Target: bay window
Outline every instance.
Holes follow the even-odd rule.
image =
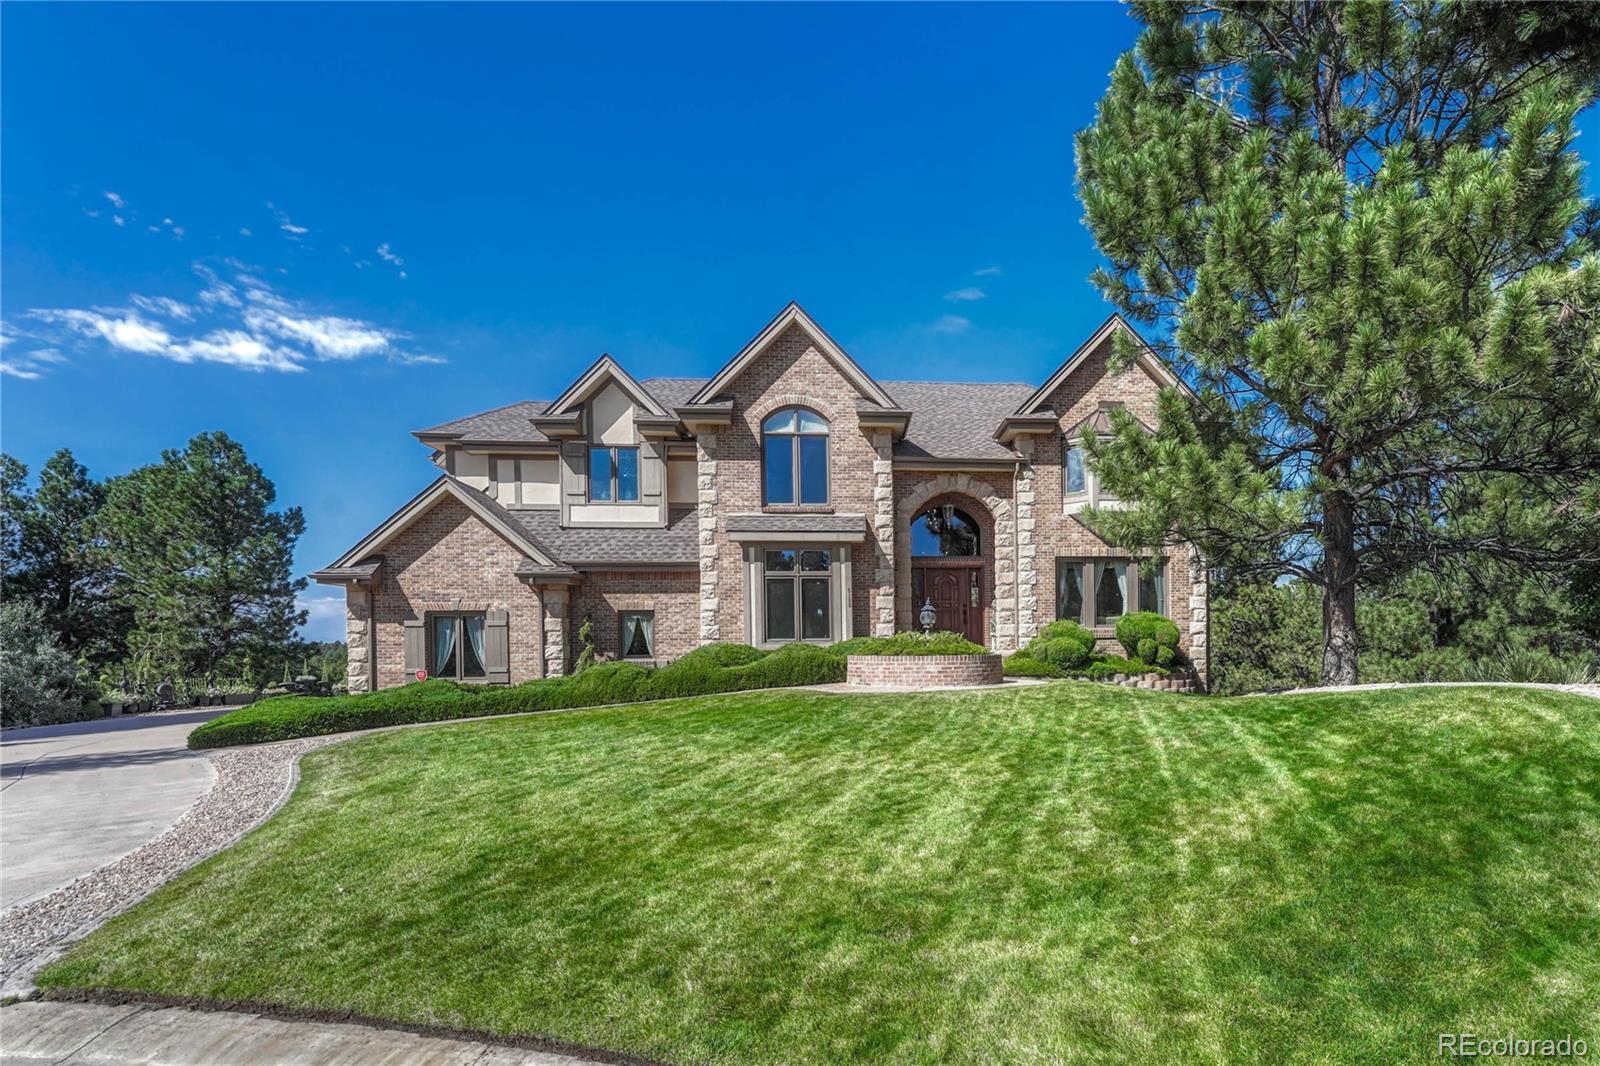
[[[1074,620],[1087,627],[1111,628],[1126,613],[1146,610],[1167,615],[1166,573],[1164,560],[1135,561],[1124,559],[1058,557],[1056,561],[1056,618]]]

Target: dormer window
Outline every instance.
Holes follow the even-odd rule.
[[[588,497],[591,502],[636,502],[640,501],[639,448],[591,445],[589,449]]]
[[[762,424],[763,474],[763,503],[767,505],[823,505],[829,500],[828,423],[817,413],[806,408],[792,407],[780,410],[767,417]]]

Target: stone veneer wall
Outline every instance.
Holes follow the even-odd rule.
[[[671,572],[648,571],[644,572],[588,572],[573,597],[572,611],[573,655],[578,651],[576,633],[586,617],[593,619],[596,649],[601,658],[614,659],[620,655],[618,612],[630,610],[649,610],[654,612],[654,650],[657,661],[671,660],[692,650],[699,644],[699,574],[693,571]]]
[[[346,589],[347,623],[347,689],[353,693],[366,692],[372,689],[371,665],[370,660],[372,628],[368,599],[368,590],[347,584]]]
[[[742,372],[729,390],[734,401],[733,426],[697,434],[700,453],[701,641],[745,641],[745,629],[741,547],[727,537],[722,517],[732,513],[826,511],[864,514],[873,532],[853,546],[851,604],[853,635],[867,635],[884,629],[874,611],[892,595],[893,530],[884,533],[876,521],[883,472],[874,464],[887,461],[888,443],[863,432],[856,417],[857,391],[817,349],[809,334],[797,325],[790,327]],[[763,508],[760,423],[772,410],[791,405],[813,408],[828,420],[830,429],[830,504],[826,507]]]
[[[391,687],[411,680],[404,663],[404,621],[430,610],[504,610],[508,612],[510,682],[518,683],[541,676],[545,661],[543,611],[539,596],[513,573],[523,555],[455,499],[447,496],[384,546],[384,561],[374,599],[372,627],[376,642],[378,687]]]

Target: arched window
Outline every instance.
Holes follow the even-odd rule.
[[[945,504],[924,511],[915,518],[911,527],[911,554],[915,557],[946,556],[978,556],[981,550],[979,528],[970,515],[951,504]]]
[[[826,504],[828,500],[828,424],[820,415],[806,408],[791,407],[782,409],[768,416],[762,424],[763,474],[763,500],[765,504]]]

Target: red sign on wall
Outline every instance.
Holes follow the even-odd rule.
[[[427,671],[424,669],[419,669],[415,671],[415,676],[418,681],[423,681],[427,679],[428,675]]]

